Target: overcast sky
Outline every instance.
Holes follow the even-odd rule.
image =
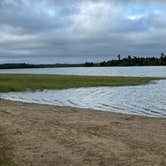
[[[19,61],[24,61],[36,63],[59,63],[66,62],[71,63],[75,62],[98,61],[115,58],[118,53],[124,56],[130,55],[141,56],[159,56],[161,52],[166,52],[166,0],[0,0],[0,63],[14,62]]]

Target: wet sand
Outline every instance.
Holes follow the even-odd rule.
[[[0,128],[5,129],[11,146],[11,156],[16,164],[19,166],[162,166],[166,165],[166,119],[158,118],[152,118],[135,116],[99,111],[67,107],[61,107],[33,104],[29,104],[18,102],[14,102],[0,99]]]

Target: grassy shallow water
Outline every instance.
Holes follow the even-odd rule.
[[[162,78],[150,77],[117,77],[97,76],[83,76],[63,75],[43,75],[23,74],[0,74],[0,92],[21,91],[29,90],[33,90],[54,89],[63,89],[72,88],[87,87],[108,86],[119,86],[136,85],[140,85],[149,83],[152,81],[161,79]]]

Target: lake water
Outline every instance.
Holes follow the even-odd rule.
[[[161,80],[145,85],[136,86],[114,87],[99,87],[83,88],[60,90],[48,90],[32,92],[20,92],[0,93],[0,97],[7,99],[32,103],[37,103],[54,105],[65,106],[71,106],[83,108],[89,108],[98,110],[109,111],[131,114],[146,116],[161,117],[166,117],[166,80]],[[31,69],[19,70],[21,69],[13,70],[0,70],[1,73],[15,73],[52,74],[63,74],[86,75],[92,75],[123,76],[145,76],[166,77],[166,67],[113,67],[115,68],[108,67],[98,68],[63,68],[41,69]]]
[[[18,73],[39,74],[58,74],[77,75],[89,75],[108,76],[149,76],[162,77],[166,77],[166,66],[158,66],[154,67],[149,66],[151,67],[82,67],[64,68],[47,68],[29,69],[6,69],[0,70],[0,73]]]
[[[148,85],[135,86],[117,87],[98,87],[70,89],[62,90],[48,90],[33,92],[19,92],[1,93],[0,96],[3,98],[13,100],[26,102],[33,103],[37,103],[54,105],[67,106],[71,106],[85,108],[90,108],[98,110],[109,111],[119,112],[131,114],[160,117],[166,117],[166,80],[162,80]]]

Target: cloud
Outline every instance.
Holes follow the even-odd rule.
[[[165,51],[164,40],[164,35],[166,32],[165,10],[166,4],[166,0],[160,0],[156,1],[152,0],[118,0],[81,0],[77,1],[73,0],[28,0],[0,0],[0,57],[8,56],[13,57],[18,55],[21,59],[21,56],[33,57],[34,56],[38,57],[42,56],[47,58],[56,57],[66,58],[70,57],[82,60],[87,58],[96,60],[101,58],[106,59],[111,58],[119,53],[126,55],[130,54],[135,55],[147,55],[156,56]]]

